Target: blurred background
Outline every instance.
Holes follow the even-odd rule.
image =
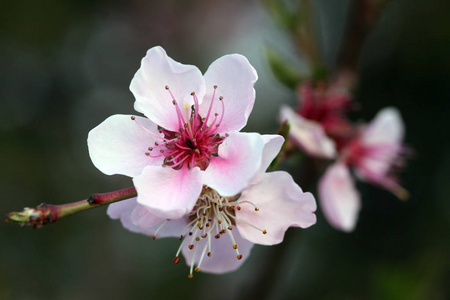
[[[238,271],[224,275],[197,274],[193,279],[187,279],[188,269],[183,263],[173,266],[172,261],[179,244],[177,239],[153,239],[125,231],[119,222],[108,219],[105,207],[78,214],[38,230],[0,222],[0,299],[236,299],[255,289],[257,274],[269,261],[274,262],[273,284],[264,297],[271,299],[450,299],[450,135],[448,131],[450,111],[450,2],[446,0],[394,0],[388,5],[364,42],[359,67],[360,85],[355,99],[361,106],[354,119],[371,120],[378,110],[391,105],[400,108],[406,125],[406,143],[416,150],[400,181],[412,193],[409,201],[401,202],[386,191],[364,184],[358,186],[362,194],[363,206],[356,230],[349,234],[336,231],[325,221],[319,209],[317,224],[307,230],[290,229],[289,234],[295,237],[281,256],[273,255],[278,247],[255,246],[250,257]],[[44,202],[58,204],[81,200],[93,193],[112,191],[132,186],[131,178],[104,175],[93,166],[89,157],[86,142],[88,132],[113,113],[134,114],[133,97],[127,88],[147,49],[159,44],[178,62],[196,65],[204,72],[212,61],[225,54],[238,53],[245,55],[258,72],[256,104],[245,131],[272,133],[278,129],[277,114],[280,104],[297,105],[297,95],[276,80],[268,64],[265,50],[272,46],[303,73],[306,64],[299,58],[288,34],[281,29],[261,2],[240,0],[186,1],[22,0],[0,3],[0,191],[0,211],[2,215]],[[315,15],[322,29],[320,40],[326,62],[331,65],[335,62],[351,1],[343,0],[321,0],[314,2]]]

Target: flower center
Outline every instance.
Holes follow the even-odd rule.
[[[260,211],[251,201],[239,201],[240,194],[232,197],[225,197],[221,196],[213,189],[204,186],[201,194],[191,213],[187,216],[190,221],[180,233],[181,244],[172,263],[177,264],[180,260],[179,255],[184,245],[188,242],[188,248],[194,252],[190,268],[189,278],[193,278],[193,271],[199,272],[201,264],[205,256],[212,257],[212,243],[214,239],[218,239],[227,233],[229,237],[232,247],[236,253],[237,259],[242,259],[242,254],[238,251],[238,246],[233,235],[232,230],[236,224],[236,210],[241,210],[241,205],[249,205],[253,206],[255,211]],[[266,235],[267,231],[259,228],[240,219],[238,220],[251,226]],[[155,239],[159,230],[171,220],[166,220],[155,232],[152,239]],[[195,265],[197,255],[201,255],[196,266]],[[200,243],[203,239],[205,242],[202,249]],[[201,250],[200,254],[196,251]]]
[[[218,156],[218,147],[228,135],[221,136],[217,131],[223,119],[224,113],[224,105],[222,96],[218,97],[222,104],[222,110],[220,118],[218,113],[211,113],[216,94],[217,85],[215,85],[210,105],[206,116],[202,118],[199,114],[199,106],[198,99],[194,92],[190,93],[194,101],[189,114],[189,106],[185,104],[185,114],[183,115],[182,111],[170,90],[169,86],[164,86],[170,95],[177,114],[178,126],[178,131],[172,131],[159,127],[160,136],[150,133],[161,141],[157,141],[146,150],[145,155],[153,158],[162,157],[164,167],[168,166],[178,170],[185,166],[189,168],[198,167],[204,171],[209,165],[212,156]],[[130,118],[136,122],[135,117]],[[209,121],[214,117],[213,122]],[[147,130],[138,123],[143,129]],[[208,126],[208,122],[212,123]]]

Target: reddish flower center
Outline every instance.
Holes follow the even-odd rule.
[[[171,131],[160,127],[159,132],[164,136],[159,136],[154,134],[159,140],[149,147],[144,155],[154,158],[163,157],[163,166],[168,166],[178,170],[185,166],[189,168],[198,167],[204,171],[209,165],[212,156],[218,156],[218,147],[228,135],[221,136],[217,131],[223,119],[224,111],[223,97],[218,97],[222,104],[222,110],[220,118],[218,113],[211,114],[212,107],[215,99],[217,86],[214,86],[214,90],[211,102],[206,116],[202,118],[199,114],[199,106],[198,99],[194,92],[190,94],[195,99],[189,114],[189,107],[185,105],[185,115],[182,111],[170,90],[168,86],[164,87],[170,94],[176,111],[178,122],[178,131]],[[137,122],[133,116],[131,119]],[[207,123],[211,123],[208,127]]]

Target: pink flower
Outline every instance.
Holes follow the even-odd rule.
[[[120,219],[124,227],[131,231],[146,234],[154,238],[167,237],[177,237],[181,240],[179,249],[174,252],[175,258],[173,262],[178,263],[180,259],[178,255],[182,252],[190,269],[189,277],[193,276],[193,271],[203,271],[211,273],[223,273],[232,271],[238,268],[247,258],[254,243],[265,245],[272,245],[282,242],[284,234],[289,226],[306,228],[316,223],[315,213],[316,204],[313,196],[309,193],[304,193],[288,173],[282,171],[267,173],[263,173],[279,151],[283,142],[283,138],[276,135],[268,135],[264,137],[265,144],[261,166],[257,175],[250,184],[243,188],[238,194],[231,197],[221,195],[218,191],[204,186],[193,209],[179,219],[166,220],[154,215],[146,206],[140,205],[136,199],[131,199],[111,204],[108,209],[109,216],[114,219]]]
[[[359,178],[372,184],[380,186],[392,192],[401,199],[406,199],[409,193],[399,185],[394,172],[405,164],[403,157],[407,150],[402,144],[404,132],[404,127],[399,112],[394,108],[385,108],[379,112],[373,121],[366,127],[362,129],[361,133],[344,148],[340,160],[328,168],[319,183],[319,197],[324,214],[327,219],[335,228],[345,231],[352,231],[355,227],[361,204],[359,195],[354,186],[354,182],[350,174],[349,167],[352,167]]]
[[[401,199],[406,199],[409,193],[399,185],[396,173],[400,168],[404,167],[404,157],[409,151],[402,143],[404,135],[404,126],[399,112],[396,108],[389,107],[380,111],[372,122],[367,127],[363,129],[362,133],[349,144],[343,151],[343,158],[347,165],[352,166],[359,178],[372,184],[380,186],[390,191]]]
[[[282,121],[288,120],[291,125],[290,137],[297,145],[310,155],[315,157],[333,159],[336,155],[336,151],[340,150],[341,146],[352,132],[352,128],[348,121],[345,119],[344,115],[351,107],[351,99],[347,92],[339,87],[339,83],[334,83],[327,86],[322,83],[317,83],[315,87],[312,82],[307,82],[299,87],[300,104],[296,111],[286,106],[282,107],[280,116]]]
[[[137,202],[152,210],[152,214],[161,218],[177,219],[191,212],[206,184],[226,198],[235,195],[248,185],[260,167],[264,141],[261,135],[254,133],[243,133],[237,132],[244,127],[254,104],[255,96],[254,85],[257,79],[257,73],[245,57],[236,54],[223,56],[211,64],[204,77],[195,66],[181,64],[171,59],[161,47],[154,47],[148,51],[131,83],[130,88],[136,99],[134,108],[148,118],[135,116],[113,115],[91,131],[88,138],[89,154],[95,166],[106,175],[120,174],[132,177],[138,193]]]

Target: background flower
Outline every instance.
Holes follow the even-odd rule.
[[[358,218],[358,214],[361,207],[361,200],[356,188],[355,178],[350,174],[350,169],[354,171],[356,178],[391,191],[401,200],[408,200],[408,192],[399,185],[396,172],[405,166],[404,157],[410,151],[403,145],[404,127],[403,122],[397,109],[390,107],[381,110],[369,124],[361,125],[358,132],[352,140],[342,149],[342,153],[332,165],[327,168],[318,183],[318,192],[324,215],[331,225],[338,229],[348,232],[354,230]]]

